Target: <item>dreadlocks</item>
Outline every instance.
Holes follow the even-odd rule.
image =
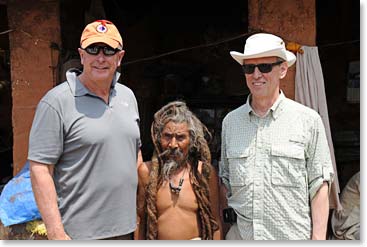
[[[209,190],[209,179],[211,167],[211,156],[206,137],[210,138],[211,136],[208,130],[193,113],[189,110],[184,102],[179,101],[175,101],[166,105],[154,115],[154,120],[151,127],[151,134],[155,149],[152,158],[152,165],[150,175],[150,180],[147,186],[146,193],[147,230],[146,235],[147,239],[157,239],[158,235],[157,230],[158,213],[156,201],[158,191],[164,180],[161,165],[163,164],[162,155],[163,150],[160,144],[161,134],[165,125],[169,122],[180,123],[187,123],[189,129],[190,139],[190,143],[188,155],[188,160],[193,167],[189,173],[190,181],[194,191],[198,205],[199,232],[203,240],[213,239],[214,232],[219,229],[219,227],[214,217],[210,207]],[[199,161],[202,161],[202,167],[201,174],[198,170]]]

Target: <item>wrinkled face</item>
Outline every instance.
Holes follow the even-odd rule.
[[[277,98],[279,93],[279,89],[280,79],[284,78],[286,74],[288,67],[286,61],[278,65],[273,66],[271,71],[267,73],[262,73],[257,66],[252,74],[245,74],[247,86],[249,88],[253,98],[268,98],[272,99]],[[278,62],[276,57],[264,57],[262,58],[246,59],[243,64],[266,64]]]
[[[115,54],[111,56],[106,56],[103,52],[101,48],[97,55],[90,54],[85,50],[78,48],[81,60],[81,64],[83,65],[83,73],[88,79],[99,82],[105,82],[110,83],[118,66],[120,66],[121,61],[124,55],[124,50],[120,51]],[[108,46],[103,43],[92,44],[94,45],[103,46]]]
[[[171,121],[166,124],[163,129],[160,140],[161,146],[163,151],[169,150],[171,152],[164,156],[170,159],[177,161],[175,162],[180,162],[186,159],[189,150],[190,138],[189,131],[187,123],[175,123]]]
[[[178,171],[185,166],[188,159],[188,155],[190,143],[189,129],[188,128],[187,123],[175,123],[171,121],[165,125],[161,134],[160,142],[163,153],[168,152],[162,157],[164,162],[162,169],[162,172],[165,179],[169,179],[171,175]]]

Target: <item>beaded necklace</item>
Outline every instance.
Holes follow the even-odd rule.
[[[181,178],[180,179],[177,187],[174,186],[170,178],[169,185],[170,189],[172,193],[174,193],[178,195],[180,192],[181,191],[184,180],[184,176],[186,172],[186,167]]]

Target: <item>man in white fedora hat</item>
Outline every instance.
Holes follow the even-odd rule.
[[[275,35],[264,33],[258,33],[247,38],[243,53],[231,51],[231,55],[242,67],[250,93],[245,104],[229,113],[224,119],[222,125],[222,143],[220,169],[220,176],[227,192],[228,208],[225,215],[231,215],[228,210],[233,210],[232,225],[225,239],[264,240],[293,240],[326,239],[326,234],[329,210],[328,193],[334,175],[327,141],[323,124],[319,115],[315,111],[287,98],[280,89],[280,80],[285,77],[289,66],[293,65],[296,59],[294,54],[286,50],[284,41]]]

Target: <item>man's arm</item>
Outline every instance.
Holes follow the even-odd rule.
[[[221,143],[221,156],[219,164],[219,177],[220,177],[219,181],[220,187],[219,186],[220,191],[219,193],[220,197],[219,197],[221,208],[220,214],[222,225],[222,232],[224,240],[226,238],[225,237],[231,226],[229,223],[225,223],[224,220],[223,213],[223,209],[227,208],[228,206],[227,196],[231,194],[231,190],[229,182],[229,165],[228,161],[226,157],[227,148],[226,143],[226,125],[224,119],[222,124]]]
[[[321,117],[317,116],[314,120],[313,124],[311,127],[311,139],[307,146],[306,151],[307,164],[306,165],[308,177],[308,185],[310,200],[311,201],[312,233],[311,239],[326,239],[326,235],[329,212],[329,189],[328,185],[331,185],[334,176],[334,172],[329,148],[325,130]]]
[[[223,239],[222,231],[222,227],[220,215],[220,210],[221,210],[219,198],[219,179],[217,175],[217,173],[214,167],[211,167],[211,172],[209,180],[210,195],[211,209],[214,216],[215,217],[219,227],[220,228],[216,231],[214,233],[213,239],[215,240],[219,240]]]
[[[139,168],[143,163],[143,159],[141,149],[139,149],[137,159],[137,169],[139,169]]]
[[[146,215],[145,208],[146,202],[145,193],[146,189],[145,188],[147,185],[149,181],[150,166],[151,162],[143,162],[143,161],[142,157],[138,166],[138,181],[137,202],[137,211],[138,225],[136,230],[134,233],[134,239],[137,240],[145,240],[146,238]]]
[[[226,153],[227,153],[226,138],[226,127],[224,119],[222,124],[221,143],[221,155],[219,165],[219,173],[221,188],[223,185],[225,189],[226,197],[231,194],[231,190],[229,180],[229,165]]]
[[[54,165],[48,165],[32,161],[30,161],[30,171],[32,187],[36,202],[44,223],[46,227],[47,231],[47,235],[48,239],[53,240],[70,240],[70,238],[65,232],[64,227],[61,220],[61,216],[58,208],[57,201],[57,196],[55,187],[52,175],[53,174]]]
[[[227,208],[228,208],[228,206],[227,195],[228,191],[225,185],[220,181],[219,190],[220,210],[220,216],[222,227],[223,240],[225,237],[229,230],[232,224],[224,222],[223,210]]]
[[[314,197],[311,203],[312,219],[312,240],[324,240],[326,239],[326,235],[328,219],[329,212],[328,183],[324,182]]]

